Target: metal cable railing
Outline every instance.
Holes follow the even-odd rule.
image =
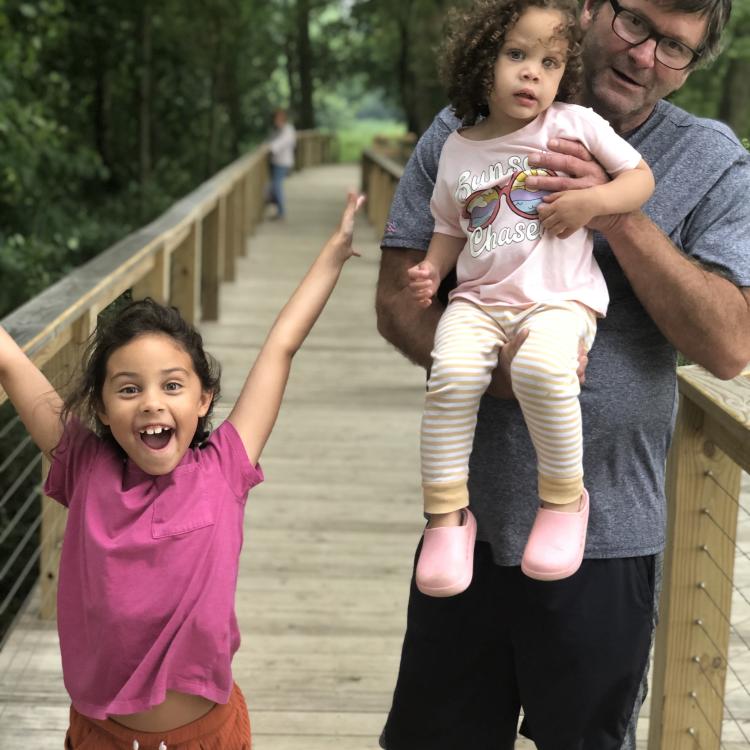
[[[695,684],[689,695],[702,720],[701,727],[691,726],[686,728],[696,747],[741,748],[750,748],[750,665],[750,555],[739,540],[745,529],[750,530],[750,496],[739,497],[725,488],[711,471],[706,471],[705,476],[736,506],[738,517],[738,534],[729,533],[717,520],[709,507],[701,507],[700,518],[722,537],[726,544],[730,544],[734,552],[734,575],[730,575],[705,542],[698,546],[723,581],[723,585],[731,586],[731,611],[727,611],[719,602],[720,597],[705,580],[697,580],[694,585],[702,594],[707,607],[706,615],[716,614],[729,630],[729,649],[721,647],[699,611],[692,623],[705,642],[707,654],[695,653],[691,659],[696,668]],[[707,696],[722,703],[723,720],[718,727],[703,704]],[[717,671],[725,670],[725,682],[721,689],[716,685]],[[702,733],[706,744],[700,743]],[[732,696],[732,706],[728,700],[728,696]]]

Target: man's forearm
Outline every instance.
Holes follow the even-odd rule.
[[[411,361],[429,370],[432,360],[431,354],[435,333],[443,308],[435,301],[427,308],[421,308],[416,304],[408,287],[407,268],[424,258],[424,253],[420,251],[398,250],[384,250],[382,259],[376,299],[377,324],[379,333]]]
[[[653,222],[640,212],[615,217],[606,217],[607,226],[599,227],[607,238],[616,257],[639,299],[667,339],[689,359],[701,365],[720,378],[731,378],[738,374],[750,359],[750,290],[739,288],[730,281],[700,266],[678,250],[669,239]]]

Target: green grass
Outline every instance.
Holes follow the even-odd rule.
[[[370,146],[374,137],[378,135],[400,135],[406,132],[405,125],[397,121],[389,120],[364,119],[353,121],[349,124],[337,130],[336,135],[338,143],[338,161],[343,162],[357,162],[361,157],[362,151]]]

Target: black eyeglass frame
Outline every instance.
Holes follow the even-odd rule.
[[[614,12],[611,27],[616,36],[634,47],[644,43],[650,39],[656,40],[655,58],[659,63],[673,70],[684,70],[690,66],[704,54],[702,49],[696,51],[681,41],[659,33],[654,30],[651,22],[641,16],[628,8],[623,8],[617,0],[608,0]],[[642,21],[644,26],[651,31],[640,42],[633,42],[621,36],[615,29],[615,23],[618,17],[622,12],[626,12]],[[674,41],[692,53],[692,59],[683,66],[677,68],[669,64],[662,61],[656,54],[660,43],[664,39]]]

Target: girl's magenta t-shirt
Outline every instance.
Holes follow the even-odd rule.
[[[164,701],[167,689],[198,695],[218,703],[227,703],[232,688],[231,659],[241,643],[234,606],[247,491],[264,479],[261,468],[252,466],[235,427],[226,420],[202,447],[189,450],[172,474],[156,477],[147,474],[79,422],[71,418],[57,447],[44,491],[69,509],[60,565],[58,597],[58,623],[65,685],[78,712],[93,718],[144,711]]]

